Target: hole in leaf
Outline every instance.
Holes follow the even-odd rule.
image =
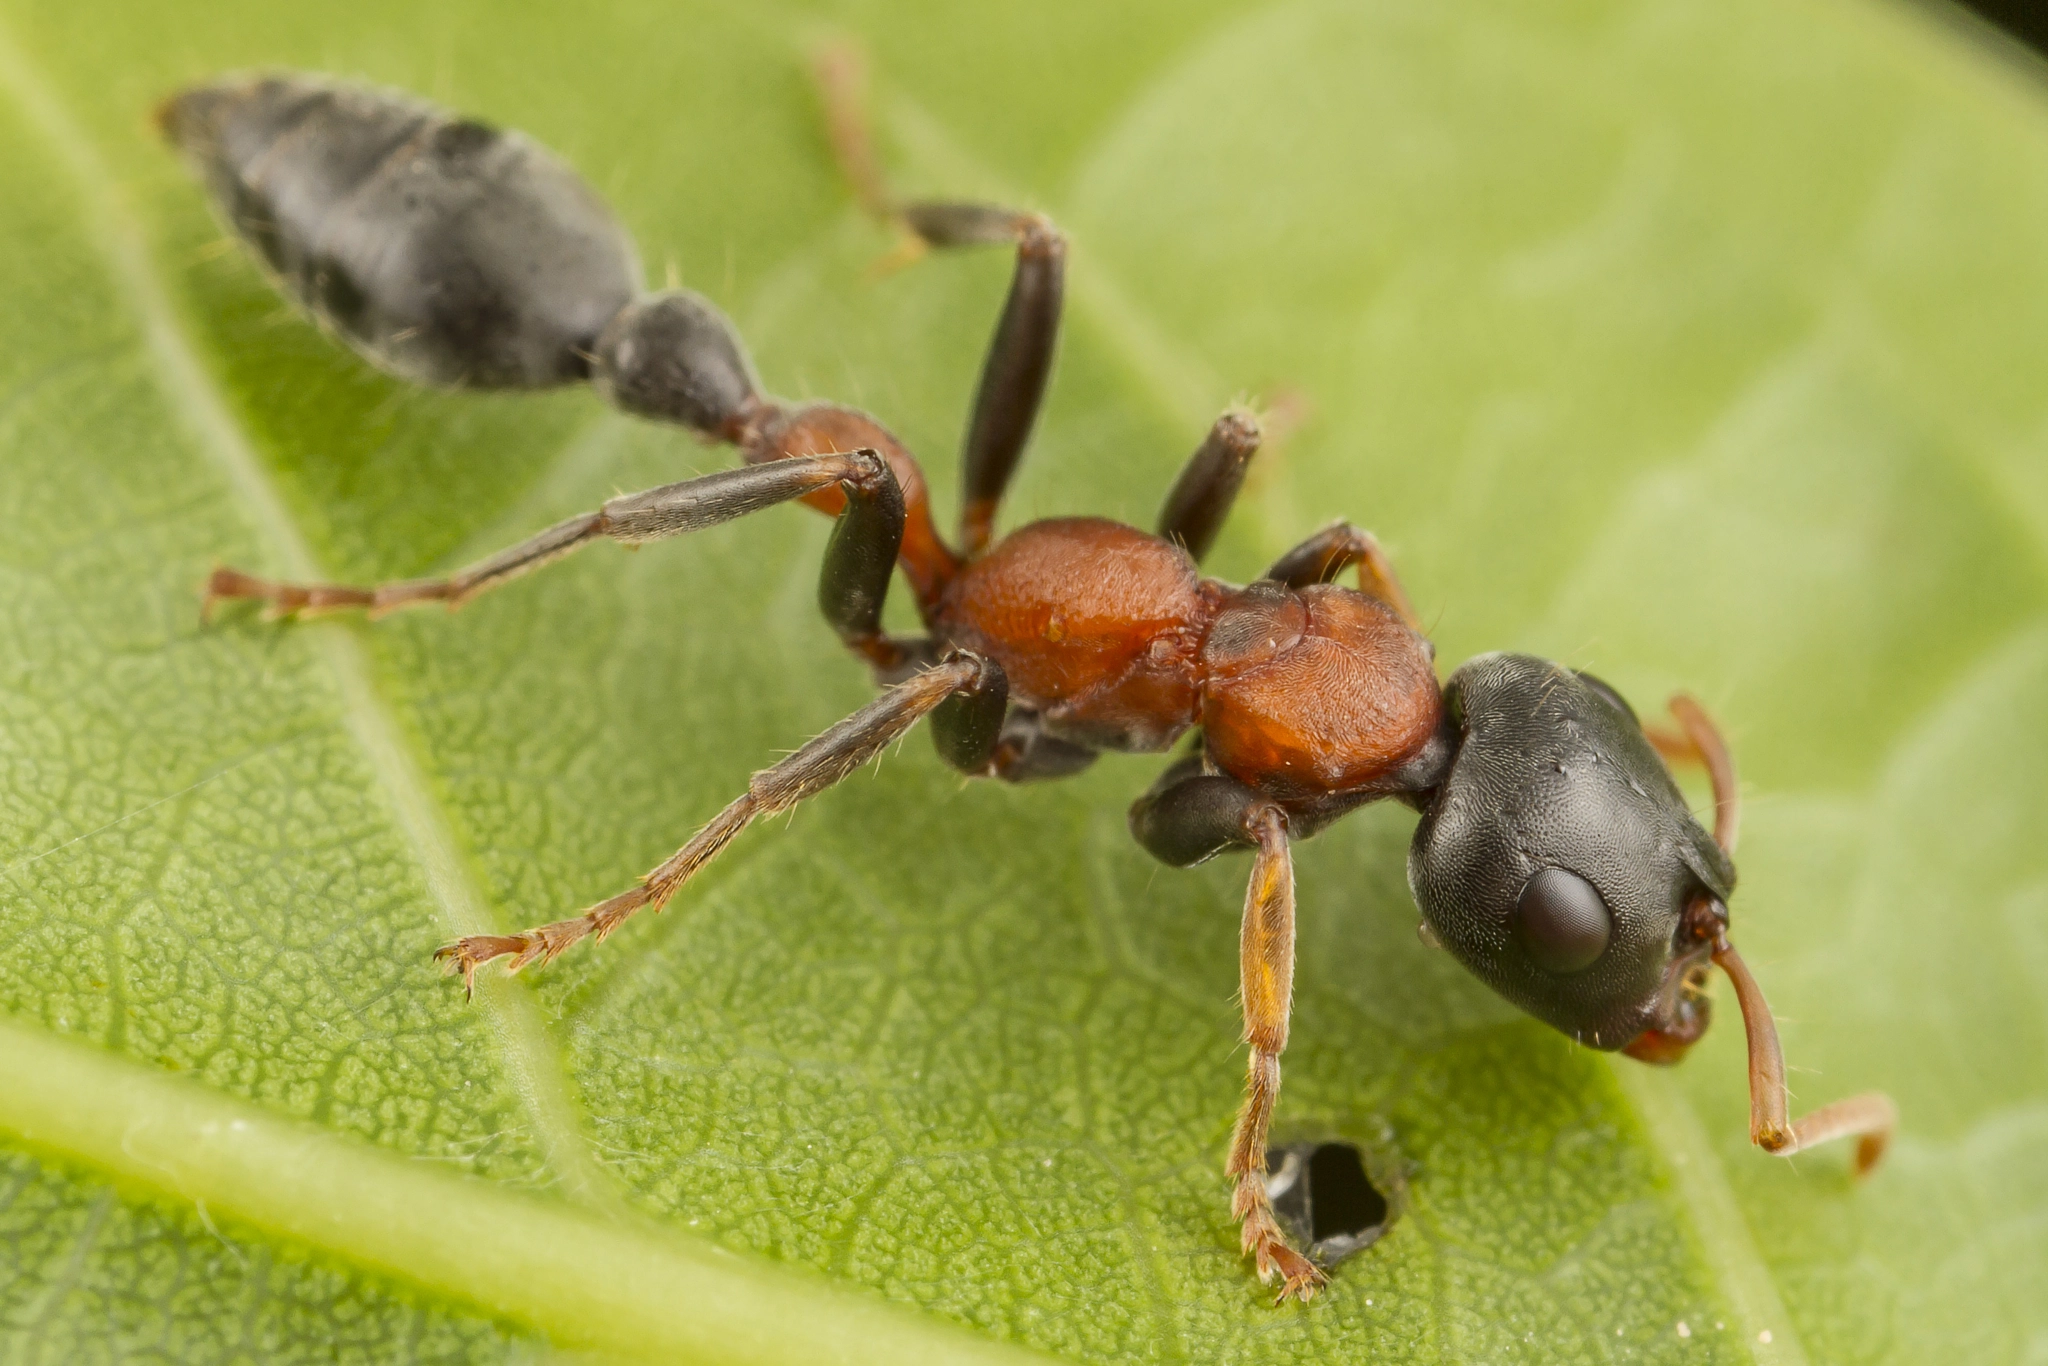
[[[1277,1216],[1291,1236],[1324,1266],[1331,1266],[1378,1241],[1391,1222],[1389,1202],[1368,1176],[1359,1146],[1345,1141],[1285,1144],[1268,1149],[1267,1190]]]

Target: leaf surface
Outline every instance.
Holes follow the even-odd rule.
[[[2048,994],[2048,402],[2036,359],[2048,341],[2048,112],[2030,69],[1918,13],[1836,0],[968,7],[213,6],[172,16],[119,0],[81,0],[0,17],[0,581],[0,996],[10,1080],[0,1091],[0,1338],[18,1361],[525,1361],[566,1353],[805,1360],[823,1340],[899,1361],[1013,1344],[1082,1361],[2027,1361],[2048,1350]],[[1740,1035],[1726,1020],[1677,1074],[1599,1058],[1518,1015],[1416,939],[1402,865],[1412,814],[1367,810],[1300,848],[1301,970],[1281,1128],[1361,1141],[1402,1217],[1312,1308],[1273,1311],[1236,1254],[1219,1167],[1239,1086],[1234,951],[1243,862],[1164,872],[1127,839],[1122,811],[1159,761],[1116,757],[1063,785],[962,787],[921,742],[731,851],[666,913],[464,1004],[427,958],[453,932],[547,920],[619,889],[737,791],[749,771],[859,705],[867,687],[810,607],[824,523],[787,509],[630,555],[600,547],[449,617],[202,628],[194,589],[212,563],[379,579],[452,566],[611,494],[720,466],[725,453],[607,413],[594,397],[419,394],[370,372],[281,305],[147,128],[146,110],[177,84],[241,66],[301,66],[369,77],[529,131],[570,158],[621,209],[656,280],[668,268],[732,312],[776,392],[861,403],[924,453],[940,501],[1008,263],[988,254],[869,277],[886,244],[836,182],[802,71],[807,43],[851,33],[872,53],[891,169],[911,193],[993,196],[1049,209],[1075,237],[1070,314],[1051,400],[1008,516],[1090,511],[1143,522],[1215,409],[1253,392],[1306,415],[1259,467],[1212,567],[1243,579],[1333,516],[1370,524],[1392,548],[1449,664],[1489,648],[1527,649],[1597,670],[1642,704],[1684,686],[1723,718],[1748,781],[1738,936],[1780,1013],[1802,1103],[1882,1085],[1906,1115],[1890,1165],[1859,1188],[1829,1152],[1777,1163],[1747,1149]]]

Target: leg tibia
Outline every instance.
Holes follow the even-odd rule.
[[[985,360],[963,448],[962,552],[970,558],[988,545],[997,508],[1033,428],[1051,367],[1063,303],[1065,239],[1044,216],[983,203],[898,201],[888,190],[873,146],[867,110],[867,72],[858,50],[837,43],[819,52],[813,70],[825,111],[828,134],[842,170],[863,206],[878,218],[901,225],[906,240],[889,264],[906,264],[928,249],[1014,244],[1017,253],[1011,288]]]
[[[878,755],[955,693],[989,687],[989,663],[978,656],[956,651],[937,665],[888,690],[775,765],[754,773],[745,792],[703,827],[671,857],[645,875],[638,886],[602,902],[578,916],[511,935],[473,935],[437,950],[435,957],[463,976],[466,990],[471,991],[478,966],[503,956],[512,958],[507,970],[516,971],[536,961],[546,963],[589,935],[601,939],[643,907],[660,910],[687,881],[757,817],[779,813],[832,786]]]
[[[328,584],[302,585],[269,581],[226,568],[216,570],[207,584],[204,611],[222,599],[250,599],[265,602],[269,615],[288,616],[361,608],[374,616],[405,607],[440,601],[452,608],[598,539],[634,544],[703,529],[776,504],[846,483],[875,483],[887,473],[880,456],[872,451],[854,451],[759,467],[728,470],[610,500],[595,512],[578,515],[445,578],[409,580],[368,587]]]
[[[1253,1255],[1261,1280],[1282,1279],[1276,1302],[1292,1297],[1308,1300],[1328,1281],[1323,1272],[1287,1242],[1274,1217],[1265,1183],[1270,1125],[1280,1088],[1280,1056],[1287,1043],[1294,961],[1295,928],[1293,882],[1285,818],[1277,807],[1264,806],[1248,814],[1247,828],[1258,850],[1245,901],[1241,931],[1241,993],[1246,1037],[1250,1050],[1246,1097],[1234,1134],[1225,1173],[1234,1180],[1232,1212],[1241,1221],[1243,1249]]]
[[[1250,845],[1257,851],[1244,902],[1240,946],[1240,990],[1245,1038],[1250,1050],[1245,1100],[1234,1130],[1225,1174],[1233,1181],[1232,1217],[1240,1222],[1243,1250],[1253,1256],[1261,1280],[1282,1279],[1278,1299],[1309,1299],[1327,1281],[1324,1273],[1287,1241],[1274,1216],[1265,1182],[1270,1127],[1280,1088],[1280,1058],[1288,1040],[1295,944],[1294,890],[1286,815],[1271,800],[1232,779],[1202,773],[1200,755],[1180,760],[1131,810],[1133,834],[1156,856],[1179,866],[1199,862],[1232,845]]]

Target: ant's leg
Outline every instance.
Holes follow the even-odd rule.
[[[1296,587],[1332,582],[1346,567],[1356,564],[1360,590],[1391,607],[1411,629],[1422,635],[1422,628],[1404,592],[1390,560],[1370,533],[1341,520],[1322,530],[1284,554],[1263,577]]]
[[[698,530],[836,485],[851,492],[867,491],[870,501],[887,496],[871,491],[896,488],[888,466],[875,451],[859,450],[727,470],[609,500],[599,510],[574,517],[448,577],[395,582],[369,587],[323,584],[304,585],[272,582],[226,568],[215,570],[206,588],[206,609],[222,598],[265,601],[272,616],[286,616],[362,608],[375,615],[422,603],[443,602],[452,607],[598,539],[613,539],[630,545]]]
[[[1015,242],[1017,257],[1011,285],[985,358],[963,447],[963,505],[960,537],[965,555],[977,555],[990,542],[997,508],[1021,458],[1041,404],[1052,363],[1063,301],[1065,239],[1046,217],[984,204],[922,203],[903,206],[901,216],[921,242],[938,248]]]
[[[1241,488],[1249,461],[1260,446],[1261,430],[1255,415],[1244,409],[1229,409],[1217,419],[1203,443],[1187,462],[1168,495],[1158,519],[1158,534],[1183,546],[1198,565],[1208,553]]]
[[[1286,815],[1274,802],[1228,776],[1202,773],[1198,754],[1175,764],[1130,811],[1131,828],[1141,844],[1161,860],[1181,866],[1198,863],[1233,845],[1251,845],[1257,852],[1244,904],[1240,952],[1241,990],[1246,1039],[1250,1047],[1246,1100],[1235,1128],[1225,1173],[1235,1181],[1231,1213],[1241,1222],[1243,1250],[1254,1255],[1261,1280],[1269,1282],[1277,1272],[1282,1282],[1276,1303],[1294,1296],[1306,1301],[1328,1282],[1325,1273],[1288,1243],[1274,1215],[1265,1184],[1269,1128],[1281,1081],[1280,1056],[1286,1046],[1291,1003],[1295,932],[1293,883]]]
[[[888,191],[874,151],[866,114],[866,73],[856,51],[838,44],[821,52],[814,68],[836,157],[862,204],[876,217],[901,224],[910,234],[909,250],[897,254],[906,262],[928,249],[1014,244],[1017,252],[1011,287],[985,359],[963,448],[962,550],[969,558],[984,549],[991,538],[995,514],[1033,427],[1051,367],[1063,302],[1065,239],[1045,216],[982,203],[898,202]]]
[[[1698,938],[1713,940],[1712,961],[1726,972],[1735,989],[1744,1022],[1748,1056],[1752,1142],[1770,1153],[1786,1156],[1837,1138],[1857,1137],[1854,1171],[1864,1176],[1882,1159],[1898,1121],[1897,1106],[1884,1093],[1870,1092],[1837,1101],[1794,1121],[1790,1119],[1784,1060],[1774,1020],[1761,988],[1726,935],[1727,909],[1715,901],[1701,899],[1688,908],[1688,918],[1699,915]],[[1715,840],[1728,855],[1734,854],[1740,825],[1739,789],[1732,758],[1714,720],[1696,700],[1680,692],[1667,704],[1679,728],[1648,724],[1642,728],[1664,759],[1697,761],[1708,770],[1716,801]]]
[[[890,639],[882,629],[882,614],[906,524],[906,503],[889,463],[878,451],[866,449],[859,453],[869,461],[865,479],[841,479],[844,504],[837,517],[821,565],[818,602],[822,613],[845,645],[866,660],[878,674],[891,675],[905,667],[915,646]],[[790,461],[743,467],[765,472]]]
[[[638,886],[596,905],[577,917],[510,935],[474,935],[438,949],[434,957],[462,975],[469,991],[479,965],[509,955],[508,971],[516,971],[536,961],[547,962],[592,933],[601,941],[635,912],[650,907],[658,912],[690,877],[710,861],[756,818],[779,813],[830,787],[882,753],[921,720],[953,697],[988,690],[994,682],[989,661],[965,651],[953,651],[932,667],[891,688],[778,763],[751,776],[746,792],[700,829],[673,856],[646,874]]]
[[[822,45],[814,51],[811,72],[824,111],[826,132],[837,165],[863,208],[879,220],[892,218],[892,200],[872,140],[868,111],[869,87],[866,63],[861,49],[853,42],[839,41]]]
[[[1011,783],[1070,776],[1089,766],[1098,756],[1095,750],[1046,734],[1037,712],[1009,705],[1007,679],[1000,666],[990,659],[991,685],[950,698],[932,716],[931,728],[938,753],[947,764],[972,777],[995,777]]]
[[[993,760],[992,774],[1005,782],[1017,783],[1065,778],[1081,772],[1093,764],[1099,756],[1099,750],[1049,734],[1040,713],[1016,706],[1006,717]]]
[[[1277,806],[1264,805],[1246,822],[1257,843],[1257,853],[1244,904],[1240,951],[1241,994],[1249,1058],[1246,1099],[1235,1129],[1226,1174],[1236,1179],[1231,1213],[1242,1222],[1243,1250],[1253,1253],[1261,1280],[1269,1282],[1277,1271],[1282,1281],[1276,1304],[1294,1296],[1305,1302],[1328,1282],[1325,1273],[1288,1244],[1275,1219],[1265,1183],[1269,1129],[1281,1082],[1280,1055],[1286,1046],[1290,1014],[1295,942],[1294,890],[1286,818]]]
[[[985,776],[990,772],[996,758],[1008,708],[1008,685],[1006,673],[994,659],[984,659],[984,674],[974,687],[960,691],[939,705],[932,714],[930,728],[938,754],[950,766],[970,776]]]

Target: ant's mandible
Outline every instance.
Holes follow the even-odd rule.
[[[181,92],[159,109],[160,125],[203,177],[222,215],[297,303],[377,367],[426,385],[533,389],[589,379],[612,405],[737,446],[744,466],[613,499],[448,577],[360,587],[274,583],[223,567],[211,576],[206,600],[257,599],[279,615],[462,602],[600,538],[633,544],[690,532],[793,499],[835,516],[818,590],[822,614],[885,687],[879,697],[751,779],[746,791],[636,885],[572,918],[511,935],[469,936],[437,953],[471,985],[478,965],[506,956],[515,971],[662,905],[751,822],[831,787],[928,718],[940,756],[963,773],[1015,782],[1074,774],[1103,750],[1161,752],[1192,730],[1200,746],[1167,769],[1129,813],[1136,840],[1168,865],[1192,866],[1234,847],[1253,851],[1239,963],[1250,1078],[1228,1158],[1233,1214],[1262,1277],[1306,1301],[1327,1279],[1277,1226],[1263,1176],[1288,1029],[1296,931],[1290,845],[1360,805],[1391,796],[1421,812],[1407,867],[1425,933],[1506,998],[1582,1043],[1657,1063],[1676,1062],[1709,1024],[1708,963],[1732,978],[1748,1037],[1753,1142],[1781,1155],[1836,1137],[1859,1136],[1858,1171],[1878,1161],[1896,1119],[1889,1099],[1866,1093],[1789,1123],[1783,1062],[1769,1008],[1727,935],[1738,812],[1734,769],[1710,719],[1688,698],[1673,699],[1677,729],[1644,728],[1619,694],[1594,677],[1525,655],[1485,654],[1438,683],[1432,653],[1390,565],[1371,535],[1341,521],[1309,538],[1245,588],[1198,575],[1261,436],[1245,411],[1221,416],[1172,486],[1154,532],[1086,516],[1041,521],[996,537],[995,514],[1031,431],[1050,368],[1061,311],[1065,240],[1045,217],[980,204],[887,202],[845,80],[826,80],[836,144],[864,198],[928,247],[1012,244],[1015,274],[982,371],[964,448],[965,504],[957,551],[936,530],[919,464],[876,419],[835,403],[788,404],[764,394],[733,326],[707,299],[683,289],[643,294],[633,244],[608,208],[573,171],[524,136],[452,116],[417,99],[311,75],[227,79]],[[1660,754],[1706,765],[1717,802],[1712,836],[1693,819]],[[902,639],[882,630],[883,598],[900,567],[927,633]]]

